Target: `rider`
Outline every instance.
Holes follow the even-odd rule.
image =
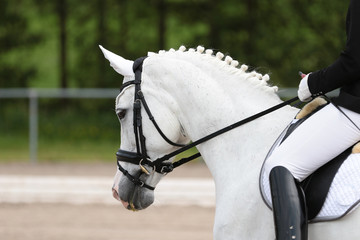
[[[339,96],[333,99],[332,103],[324,107],[300,125],[272,154],[266,162],[265,169],[270,181],[276,238],[278,240],[296,239],[307,240],[307,213],[304,194],[299,184],[302,181],[317,169],[353,145],[360,140],[360,21],[360,0],[351,0],[346,19],[346,31],[347,37],[346,46],[336,61],[328,67],[306,75],[302,75],[298,91],[298,96],[301,101],[308,101],[314,97],[341,87]],[[339,111],[334,104],[338,105],[343,112]]]

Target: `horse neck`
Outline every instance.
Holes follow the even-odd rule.
[[[151,79],[147,76],[160,76],[153,83],[158,90],[166,92],[173,98],[177,105],[177,115],[189,138],[194,141],[238,121],[277,104],[281,101],[270,87],[260,86],[265,83],[254,84],[245,73],[231,77],[231,74],[221,74],[211,69],[205,69],[188,62],[171,59],[159,59],[145,65],[144,69],[148,70],[144,78]],[[251,167],[255,164],[261,165],[260,159],[264,158],[267,151],[276,137],[294,115],[294,110],[290,106],[271,114],[265,118],[261,118],[197,146],[215,179],[224,179],[237,165],[242,168]],[[163,67],[154,67],[159,65]]]

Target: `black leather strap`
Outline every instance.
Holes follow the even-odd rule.
[[[263,111],[244,119],[217,131],[202,138],[175,151],[163,156],[163,157],[159,158],[154,161],[155,165],[159,164],[159,163],[167,160],[189,149],[218,136],[233,129],[252,121],[272,112],[277,110],[293,102],[298,100],[298,97],[295,97],[291,99],[267,109]]]
[[[154,187],[153,187],[140,180],[140,179],[135,177],[128,172],[128,171],[123,168],[119,162],[118,160],[117,162],[118,168],[131,182],[137,186],[142,187],[148,188],[149,190],[153,190],[156,188]]]
[[[130,81],[123,83],[121,87],[120,88],[120,94],[123,90],[124,89],[129,86],[135,84],[135,81],[133,80],[131,81]]]
[[[332,99],[328,97],[324,94],[322,96],[328,101],[336,107],[350,122],[360,131],[360,129],[350,117],[340,108],[340,105],[339,107],[336,103],[335,104],[333,100],[332,102]]]
[[[137,93],[148,116],[150,120],[153,124],[157,130],[158,132],[162,137],[165,141],[171,145],[179,147],[181,147],[186,146],[183,144],[179,144],[172,141],[166,137],[166,136],[160,128],[157,123],[151,112],[149,107],[148,106],[143,94],[141,91],[137,92]]]

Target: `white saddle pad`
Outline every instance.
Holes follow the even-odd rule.
[[[360,152],[355,154],[350,154],[348,158],[344,162],[336,174],[334,179],[330,187],[329,192],[322,208],[317,216],[311,222],[322,221],[327,221],[340,218],[357,208],[360,201]],[[260,187],[261,193],[266,204],[271,208],[272,205],[271,200],[269,181],[265,176],[263,169],[260,176]],[[271,151],[277,147],[277,145],[281,140],[285,134],[286,130],[285,130]]]

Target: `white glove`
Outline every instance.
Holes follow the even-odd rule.
[[[307,102],[311,100],[312,99],[311,97],[312,95],[309,89],[308,84],[308,78],[309,74],[302,78],[302,80],[300,82],[298,90],[298,96],[301,102]]]

